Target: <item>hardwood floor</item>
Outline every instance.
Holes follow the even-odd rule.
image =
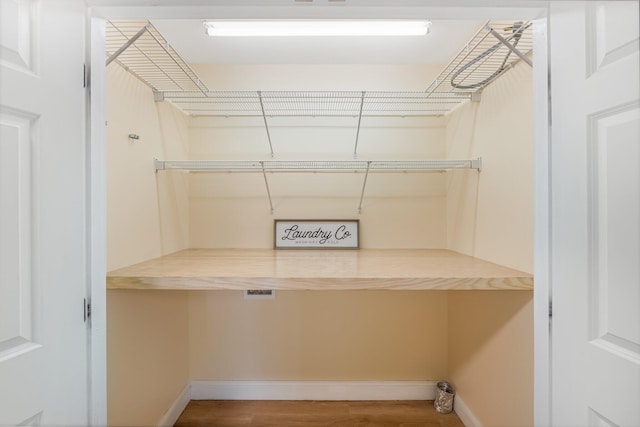
[[[465,427],[455,413],[441,414],[434,410],[433,401],[191,401],[178,420],[174,427],[199,427],[208,426],[215,427],[266,426],[281,427],[318,427],[322,426],[343,427],[351,426],[362,427]]]

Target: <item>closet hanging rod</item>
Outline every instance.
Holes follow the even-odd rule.
[[[473,169],[481,172],[482,160],[480,157],[475,159],[463,160],[339,160],[322,161],[308,160],[303,161],[271,160],[258,161],[232,160],[162,160],[154,159],[154,167],[156,172],[169,169],[199,172],[334,172],[418,172],[441,171],[460,169]]]

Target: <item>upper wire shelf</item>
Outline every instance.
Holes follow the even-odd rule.
[[[523,60],[532,66],[531,60],[527,56],[533,49],[532,23],[528,21],[487,21],[446,66],[426,90],[427,95],[450,96],[457,94],[467,94],[479,91],[489,84],[519,61]]]
[[[446,114],[458,105],[469,100],[472,93],[479,91],[521,59],[531,64],[527,56],[533,47],[531,22],[509,21],[487,21],[448,64],[424,92],[368,91],[210,91],[197,75],[150,22],[142,20],[130,21],[111,21],[107,22],[106,45],[108,63],[114,60],[151,87],[156,93],[156,99],[170,101],[186,113],[194,116],[247,117],[314,117],[433,116]]]
[[[313,117],[404,116],[424,116],[444,114],[463,101],[467,99],[464,94],[428,94],[424,92],[342,91],[210,91],[205,93],[194,91],[190,92],[164,92],[164,97],[190,115],[224,116],[228,117],[239,116],[298,117]]]
[[[173,91],[194,91],[205,92],[209,89],[202,83],[197,75],[186,62],[173,48],[153,25],[145,20],[122,20],[118,21],[107,21],[105,48],[107,56],[107,65],[114,60],[149,86],[156,92]]]

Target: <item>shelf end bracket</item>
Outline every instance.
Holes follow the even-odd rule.
[[[479,172],[481,172],[482,168],[482,159],[483,158],[479,157],[475,159],[473,159],[470,161],[470,165],[471,169],[475,169]]]
[[[165,170],[165,162],[157,159],[158,158],[154,158],[154,170],[156,174],[159,170]]]

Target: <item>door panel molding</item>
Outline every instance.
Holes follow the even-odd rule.
[[[85,110],[85,90],[82,77],[85,58],[84,36],[87,9],[83,0],[0,0],[0,184],[0,381],[0,425],[88,425],[88,345],[92,335],[82,317],[82,302],[87,295],[85,242],[88,218],[86,202]]]
[[[34,334],[33,304],[32,297],[33,293],[32,266],[33,262],[32,245],[32,201],[33,197],[32,174],[32,142],[35,137],[33,131],[36,115],[0,106],[0,237],[0,281],[3,285],[0,289],[0,299],[13,302],[0,312],[0,362],[13,358],[39,347],[36,343],[32,342]]]
[[[589,427],[620,427],[592,408],[589,408]]]
[[[594,343],[602,340],[601,347],[624,357],[640,360],[640,316],[634,308],[634,298],[629,298],[629,294],[635,292],[640,300],[640,292],[635,285],[640,281],[640,271],[637,264],[640,254],[640,196],[637,183],[640,179],[638,168],[640,161],[640,151],[636,140],[625,136],[640,133],[640,103],[635,101],[607,109],[588,116],[588,167],[589,261],[589,310],[590,314],[589,339]]]
[[[601,68],[637,52],[640,41],[640,37],[634,31],[633,21],[634,17],[633,13],[629,13],[628,6],[623,7],[613,4],[604,4],[604,2],[594,2],[587,5],[586,14],[586,38],[587,76],[591,76]],[[637,2],[635,16],[639,14]]]
[[[36,28],[37,7],[34,0],[0,0],[0,65],[18,70],[35,74],[36,54],[35,44],[37,39]]]

